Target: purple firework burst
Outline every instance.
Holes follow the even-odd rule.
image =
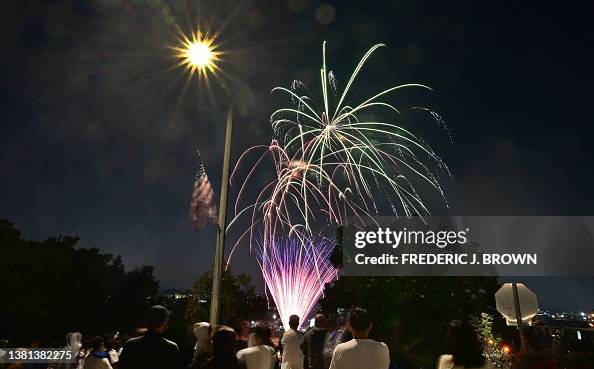
[[[318,237],[314,240],[294,238],[287,238],[273,240],[269,245],[260,244],[257,255],[260,266],[266,286],[276,305],[285,329],[289,329],[288,322],[290,316],[294,314],[300,316],[302,323],[306,319],[322,294],[326,283],[332,282],[337,276],[338,270],[329,262],[329,257],[333,250],[334,246],[330,240]]]

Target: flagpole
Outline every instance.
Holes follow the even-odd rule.
[[[232,139],[232,133],[234,104],[232,100],[228,109],[227,115],[223,163],[219,210],[217,228],[217,240],[215,250],[213,270],[213,279],[211,300],[210,313],[210,324],[213,328],[218,324],[220,315],[220,306],[221,286],[223,271],[223,264],[225,249],[226,217],[229,179],[230,159],[230,155]]]

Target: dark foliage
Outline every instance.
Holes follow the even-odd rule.
[[[74,331],[97,334],[119,331],[128,332],[138,326],[140,317],[157,292],[159,284],[153,275],[153,267],[145,266],[126,272],[121,257],[102,253],[96,248],[79,248],[77,237],[59,236],[42,241],[26,240],[9,220],[0,220],[0,315],[2,319],[0,326],[0,336],[17,342],[34,338],[46,342],[62,342],[67,332]]]
[[[250,275],[245,274],[233,275],[229,267],[223,274],[221,292],[220,323],[235,326],[237,319],[254,320],[261,318],[267,312],[267,302],[265,297],[256,293],[255,287],[252,284]],[[192,289],[192,298],[188,303],[186,313],[187,320],[191,322],[208,321],[208,316],[210,309],[210,300],[212,288],[212,270],[201,275],[194,283]]]

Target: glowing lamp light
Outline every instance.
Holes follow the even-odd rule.
[[[180,44],[178,47],[171,47],[175,52],[176,56],[179,60],[178,66],[184,66],[186,70],[192,74],[196,73],[200,76],[205,75],[207,71],[214,73],[218,70],[216,62],[220,60],[221,53],[217,51],[217,46],[214,39],[198,32],[191,34],[190,38],[184,36],[179,40]]]
[[[189,63],[198,67],[205,67],[212,62],[212,51],[208,45],[204,43],[193,43],[190,44],[187,52],[187,56],[189,60]]]
[[[503,346],[503,351],[505,354],[509,354],[510,352],[511,351],[509,346]]]

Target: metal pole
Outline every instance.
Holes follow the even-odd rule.
[[[516,315],[517,324],[519,331],[521,347],[521,352],[526,354],[526,345],[523,326],[522,322],[519,297],[518,294],[517,283],[513,282],[512,285],[514,304]]]
[[[231,101],[227,114],[223,164],[219,211],[218,216],[217,239],[214,258],[213,273],[213,280],[210,313],[210,323],[211,327],[215,327],[218,323],[220,310],[220,303],[221,285],[223,270],[223,262],[225,250],[225,241],[227,202],[229,178],[230,156],[232,136],[233,115],[234,105]]]

